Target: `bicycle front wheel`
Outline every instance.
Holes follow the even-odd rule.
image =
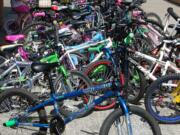
[[[158,124],[151,115],[149,115],[146,111],[142,109],[137,107],[132,106],[130,107],[129,108],[130,114],[130,118],[132,129],[133,135],[161,135],[161,131],[159,126]],[[126,135],[128,134],[127,127],[126,118],[122,110],[121,109],[117,109],[111,113],[105,120],[100,130],[100,135]]]

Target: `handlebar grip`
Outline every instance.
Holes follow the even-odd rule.
[[[167,10],[168,13],[177,21],[179,17],[174,11],[173,8],[169,7]]]

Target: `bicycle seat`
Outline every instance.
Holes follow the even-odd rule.
[[[9,35],[5,37],[5,40],[11,42],[20,41],[18,40],[23,40],[25,37],[25,35],[21,34],[17,34],[19,35]]]
[[[53,69],[58,66],[58,62],[52,63],[38,63],[34,62],[36,63],[32,63],[31,67],[32,71],[37,72],[37,73],[40,72],[46,73],[51,71]]]
[[[10,44],[6,45],[0,45],[0,51],[9,51],[13,50],[18,47],[24,45],[22,44]]]

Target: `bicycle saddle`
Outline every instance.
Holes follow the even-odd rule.
[[[19,35],[9,35],[5,37],[5,40],[11,42],[15,42],[21,40],[22,40],[26,37],[22,34],[17,34]]]
[[[47,73],[51,71],[53,69],[58,66],[58,65],[57,61],[56,63],[37,63],[35,62],[31,64],[31,67],[32,71],[37,72],[37,73],[40,72]]]

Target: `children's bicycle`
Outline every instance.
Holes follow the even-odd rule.
[[[45,101],[40,101],[33,95],[26,90],[16,89],[11,89],[6,91],[0,95],[1,115],[1,126],[4,125],[3,131],[8,131],[12,130],[11,134],[26,134],[34,132],[39,135],[39,134],[43,135],[47,134],[47,130],[49,127],[51,135],[60,135],[64,132],[66,124],[77,118],[81,114],[92,110],[95,105],[99,104],[108,98],[113,97],[117,99],[115,110],[107,117],[102,126],[100,131],[100,135],[125,134],[131,135],[134,134],[161,135],[160,129],[156,121],[145,111],[139,107],[129,106],[126,101],[123,97],[122,91],[123,85],[123,80],[115,79],[111,82],[108,83],[74,91],[69,93],[57,93],[54,87],[52,80],[51,73],[50,75],[51,70],[58,66],[58,63],[44,64],[46,63],[33,63],[31,67],[34,72],[43,72],[48,79],[51,91],[51,95],[49,99]],[[94,100],[83,108],[73,113],[66,117],[61,116],[61,107],[64,101],[69,99],[76,98],[87,95],[90,96],[93,92],[103,91],[106,93],[99,98]],[[54,107],[51,111],[51,117],[47,117],[45,107],[49,106],[51,105]]]

